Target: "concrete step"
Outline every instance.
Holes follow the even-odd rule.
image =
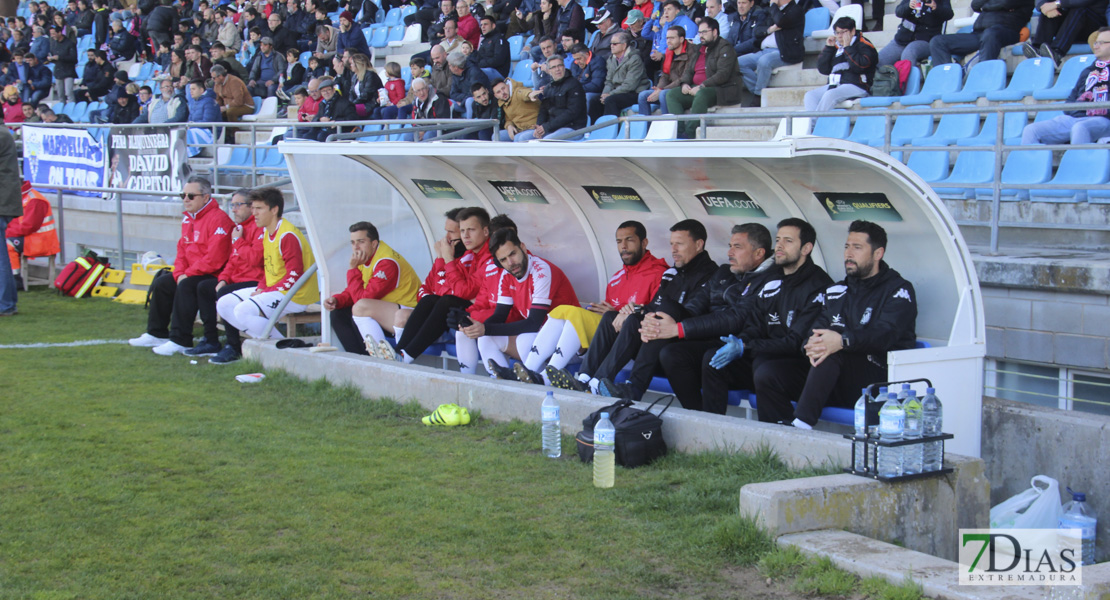
[[[828,76],[822,74],[814,68],[812,69],[785,69],[773,74],[767,87],[783,88],[787,87],[812,86],[816,86],[825,85],[828,81]]]
[[[412,55],[429,49],[429,44],[425,43],[409,43],[399,46],[373,49],[374,59],[374,67],[384,67],[385,63],[391,61],[395,61],[395,57],[404,57],[404,62],[396,61],[404,67],[408,66],[408,58]]]
[[[784,108],[789,107],[802,107],[804,104],[804,97],[805,93],[820,86],[812,85],[814,86],[800,86],[773,88],[765,88],[761,96],[761,107],[772,107]]]

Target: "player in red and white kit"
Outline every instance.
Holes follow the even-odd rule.
[[[529,254],[514,229],[506,228],[496,232],[490,239],[490,251],[508,275],[493,314],[483,322],[477,321],[461,330],[467,337],[477,340],[482,363],[495,373],[499,367],[507,370],[508,364],[504,352],[508,351],[518,358],[526,355],[537,333],[542,327],[550,310],[563,305],[579,306],[579,301],[569,281],[559,268],[545,259]],[[509,370],[510,378],[516,379]]]

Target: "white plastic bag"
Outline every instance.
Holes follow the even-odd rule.
[[[1056,529],[1063,511],[1060,499],[1059,484],[1055,479],[1042,475],[1032,477],[1030,488],[1012,497],[993,507],[990,512],[990,528],[1041,529]]]

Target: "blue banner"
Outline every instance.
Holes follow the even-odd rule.
[[[38,189],[51,189],[51,185],[60,185],[82,187],[104,187],[105,151],[103,143],[84,129],[51,128],[23,126],[24,177]],[[100,195],[92,192],[76,192],[82,195]]]

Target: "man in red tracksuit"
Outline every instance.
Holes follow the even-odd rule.
[[[235,225],[212,197],[210,181],[195,175],[189,178],[181,195],[185,211],[182,223],[182,234],[177,245],[177,253],[172,274],[156,277],[152,285],[147,331],[142,336],[128,340],[132,346],[151,347],[156,354],[169,356],[192,347],[192,328],[198,312],[197,287],[203,281],[216,278],[227,262],[231,249],[231,233]]]
[[[204,328],[204,340],[196,346],[182,352],[190,356],[201,356],[216,355],[209,361],[218,364],[232,362],[241,356],[241,341],[239,330],[225,321],[223,323],[227,339],[227,347],[221,348],[217,323],[216,303],[219,298],[233,291],[257,286],[259,282],[264,280],[263,265],[263,230],[258,227],[251,213],[251,206],[248,198],[249,190],[244,188],[233,193],[229,205],[236,224],[231,232],[231,253],[225,266],[216,277],[202,280],[197,287],[198,308]]]
[[[455,260],[462,259],[466,252],[466,247],[461,241],[458,217],[463,208],[459,207],[450,210],[445,213],[444,237],[435,242],[436,257],[431,268],[425,278],[417,293],[418,304],[426,298],[425,306],[436,302],[441,297],[451,293],[446,283],[446,263],[443,255],[453,256]],[[397,312],[394,319],[394,328],[395,336],[398,342],[402,339],[403,331],[415,309],[404,308]],[[446,337],[442,335],[440,341],[446,341]]]

